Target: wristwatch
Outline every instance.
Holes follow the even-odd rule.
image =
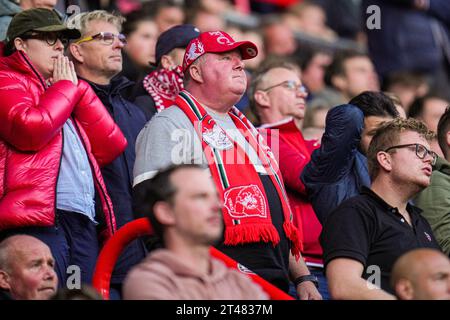
[[[315,288],[319,288],[319,283],[318,279],[315,275],[309,274],[310,275],[305,275],[297,277],[293,282],[294,282],[296,288],[299,284],[300,284],[306,281],[310,281],[317,287]]]

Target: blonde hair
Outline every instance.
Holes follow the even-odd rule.
[[[79,30],[81,34],[81,39],[85,36],[88,30],[88,24],[93,21],[102,21],[113,24],[121,32],[122,28],[122,24],[127,20],[122,16],[120,14],[110,13],[104,10],[93,10],[95,11],[86,12],[78,14],[69,18],[66,25],[70,28],[74,28]]]

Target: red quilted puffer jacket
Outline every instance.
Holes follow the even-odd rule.
[[[67,80],[62,80],[48,87],[25,53],[19,51],[7,57],[0,57],[0,230],[29,226],[51,226],[55,224],[56,199],[56,188],[63,148],[63,125],[70,116],[85,146],[92,170],[96,189],[101,199],[104,217],[98,217],[104,227],[100,236],[104,240],[112,235],[116,229],[113,207],[102,178],[99,166],[104,166],[113,160],[126,149],[127,142],[121,131],[91,88],[86,82],[80,80],[77,86]]]

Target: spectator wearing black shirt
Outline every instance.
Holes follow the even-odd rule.
[[[330,215],[325,224],[320,238],[324,253],[324,260],[331,296],[335,299],[393,299],[392,288],[388,285],[392,267],[396,259],[412,249],[426,247],[440,249],[427,222],[421,215],[419,209],[409,204],[409,200],[430,184],[432,166],[436,160],[436,154],[430,150],[429,142],[433,135],[421,121],[398,118],[381,126],[374,135],[368,151],[368,159],[369,173],[372,180],[371,188],[363,188],[362,194],[345,201]]]

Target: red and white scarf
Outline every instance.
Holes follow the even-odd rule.
[[[164,109],[174,105],[176,98],[181,90],[183,90],[183,75],[182,71],[181,66],[179,66],[172,70],[168,70],[163,68],[158,70],[153,71],[146,76],[143,81],[143,85],[146,90],[153,99],[155,103],[155,106],[158,113]]]
[[[224,202],[223,215],[225,226],[225,245],[234,245],[259,242],[271,242],[274,246],[279,243],[280,237],[272,222],[270,209],[262,182],[254,166],[251,162],[247,153],[232,139],[227,134],[212,118],[192,95],[183,89],[176,99],[177,106],[184,111],[192,123],[202,143],[202,147],[212,175],[219,193]],[[266,172],[271,179],[276,189],[283,208],[284,220],[283,228],[286,235],[292,242],[292,254],[298,258],[300,254],[301,244],[298,231],[292,222],[292,215],[278,166],[269,148],[262,137],[250,122],[237,108],[233,107],[228,113],[239,131],[256,152]]]

